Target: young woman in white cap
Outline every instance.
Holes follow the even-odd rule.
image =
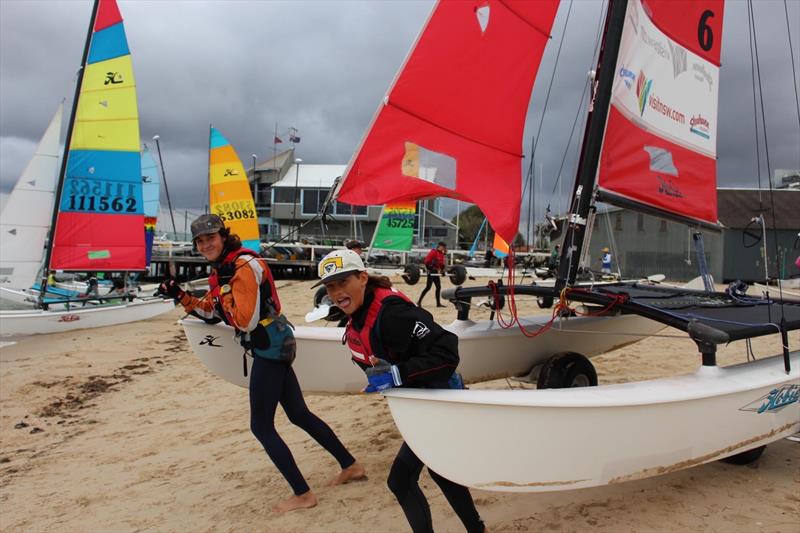
[[[196,298],[182,291],[174,279],[165,280],[160,286],[160,291],[171,296],[181,303],[186,311],[206,321],[222,321],[234,327],[239,341],[254,354],[249,383],[251,416],[251,430],[293,490],[294,495],[272,507],[275,513],[316,506],[317,501],[296,464],[289,448],[274,428],[274,415],[279,402],[290,421],[304,430],[336,458],[342,469],[328,484],[334,485],[365,477],[365,470],[347,450],[327,424],[311,412],[306,405],[296,376],[291,366],[295,353],[295,343],[290,324],[281,313],[281,306],[271,273],[266,263],[256,252],[243,248],[239,237],[230,233],[219,216],[206,213],[191,224],[193,243],[213,268],[209,281],[210,290],[204,298]]]
[[[389,278],[368,275],[360,257],[351,250],[337,250],[324,257],[319,265],[320,284],[324,284],[330,298],[348,317],[345,339],[354,360],[367,374],[368,384],[364,392],[378,392],[392,387],[439,388],[464,388],[455,372],[459,361],[457,336],[445,330],[434,321],[430,313],[417,306],[407,297],[392,287]],[[414,532],[433,532],[432,519],[429,505],[418,483],[423,463],[404,442],[392,465],[387,484],[400,504]],[[469,533],[486,531],[468,489],[444,478],[428,468],[431,476],[440,488]]]

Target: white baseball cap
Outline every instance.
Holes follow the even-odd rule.
[[[366,267],[358,254],[352,250],[347,249],[343,250],[336,250],[326,255],[320,262],[318,266],[318,276],[322,279],[311,287],[314,288],[324,283],[341,279],[353,273],[366,271]]]

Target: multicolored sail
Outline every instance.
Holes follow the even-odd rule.
[[[496,231],[493,243],[494,255],[499,258],[505,258],[509,253],[509,245]]]
[[[54,231],[50,268],[83,271],[110,271],[141,270],[145,269],[145,249],[139,126],[135,83],[131,59],[122,19],[115,0],[98,0],[88,54],[83,72],[75,114],[72,119],[65,174],[62,178],[59,209]]]
[[[627,9],[599,170],[599,197],[605,201],[694,224],[717,225],[716,167],[717,122],[720,54],[722,41],[723,0],[707,0],[700,2],[665,0],[630,0]]]
[[[146,255],[146,261],[148,265],[150,264],[155,230],[160,204],[159,200],[160,186],[160,177],[156,163],[147,146],[145,145],[141,153],[143,200]]]
[[[399,251],[408,251],[412,249],[414,233],[414,224],[416,213],[416,202],[385,204],[370,248]]]
[[[372,124],[347,169],[337,199],[351,204],[365,205],[414,200],[427,197],[446,196],[477,204],[496,230],[510,242],[518,231],[522,167],[522,134],[533,85],[558,6],[558,0],[525,1],[521,0],[490,0],[462,1],[446,0],[438,3],[389,92],[381,104]],[[414,173],[411,165],[404,165],[407,155],[417,151],[419,166],[429,172]]]
[[[243,246],[257,252],[260,251],[259,231],[255,206],[247,177],[242,164],[233,147],[219,131],[212,127],[210,133],[209,149],[210,211],[220,216],[232,233],[237,234],[242,241]]]

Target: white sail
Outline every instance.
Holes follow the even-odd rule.
[[[33,157],[25,168],[0,215],[0,287],[19,289],[29,288],[35,281],[43,260],[47,236],[51,222],[60,151],[60,134],[63,110],[63,102],[58,108],[40,142]]]

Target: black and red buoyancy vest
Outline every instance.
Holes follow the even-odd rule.
[[[345,341],[351,352],[353,360],[359,363],[370,365],[369,356],[374,355],[373,349],[371,345],[371,333],[376,323],[382,306],[385,299],[389,297],[398,297],[410,303],[414,304],[408,297],[396,289],[390,288],[381,288],[379,287],[374,289],[374,299],[369,305],[363,327],[358,331],[353,325],[352,319],[348,322],[345,335]]]

